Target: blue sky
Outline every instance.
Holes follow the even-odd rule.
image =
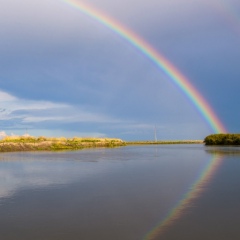
[[[14,134],[21,135],[27,132],[31,135],[64,136],[88,136],[117,137],[127,140],[145,140],[154,138],[154,125],[159,139],[202,139],[213,131],[194,106],[163,72],[137,50],[110,30],[60,0],[0,0],[0,130],[9,135]],[[235,0],[195,0],[180,0],[176,1],[158,0],[123,0],[119,1],[105,0],[84,0],[132,30],[159,51],[185,75],[210,104],[221,121],[230,132],[239,132],[240,114],[238,110],[240,82],[240,47],[240,3]]]

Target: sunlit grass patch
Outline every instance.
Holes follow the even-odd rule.
[[[124,146],[125,142],[120,139],[114,138],[85,138],[75,137],[71,138],[59,137],[58,138],[54,137],[48,137],[42,136],[38,137],[28,136],[8,136],[0,140],[0,152],[23,151],[31,151],[36,150],[34,151],[45,150],[76,150],[88,147],[107,147]]]

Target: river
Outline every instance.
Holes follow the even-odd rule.
[[[116,148],[106,148],[86,149],[81,151],[0,153],[0,235],[3,240],[147,240],[153,239],[174,240],[230,240],[238,239],[240,235],[239,223],[240,219],[240,147],[206,147],[200,144],[185,145],[154,145],[132,146]]]

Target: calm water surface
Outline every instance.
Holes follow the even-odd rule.
[[[8,153],[0,154],[0,239],[7,240],[138,240],[144,239],[183,240],[234,240],[240,238],[240,147],[206,147],[202,145],[158,145],[156,146],[132,146],[110,149],[92,149],[68,152]]]

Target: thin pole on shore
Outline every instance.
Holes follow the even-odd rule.
[[[156,126],[155,124],[154,132],[155,142],[157,142],[157,131]]]

